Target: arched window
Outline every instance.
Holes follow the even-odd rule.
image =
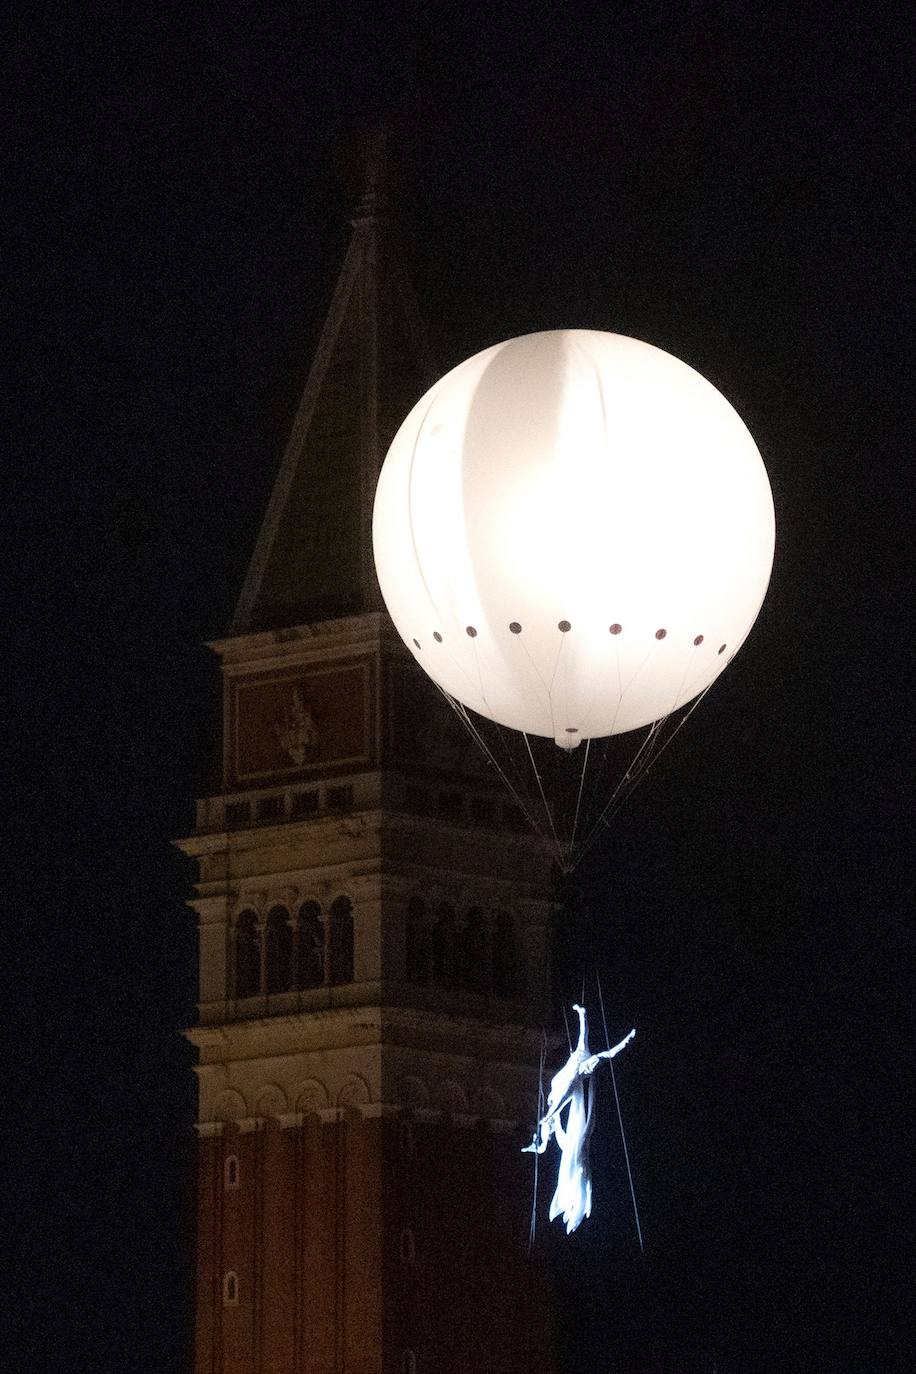
[[[229,1154],[224,1161],[224,1186],[226,1190],[233,1190],[239,1188],[239,1161],[238,1156],[234,1154]]]
[[[402,1119],[399,1124],[399,1148],[400,1154],[403,1159],[409,1159],[413,1158],[415,1145],[412,1123],[408,1120]]]
[[[515,994],[517,985],[516,968],[516,948],[514,924],[510,912],[498,911],[496,918],[493,949],[493,989],[497,996],[510,997]]]
[[[443,986],[452,986],[454,982],[455,944],[455,923],[454,912],[450,905],[444,903],[439,906],[432,932],[432,976],[434,983]]]
[[[259,995],[261,988],[261,941],[256,912],[247,909],[238,916],[235,928],[235,997],[239,999]]]
[[[407,981],[417,984],[427,984],[429,977],[429,953],[426,924],[425,904],[419,897],[412,897],[408,904],[406,920],[405,972]]]
[[[461,979],[463,987],[473,992],[484,992],[487,985],[487,964],[486,933],[484,927],[483,914],[480,908],[474,907],[468,911],[462,935]]]
[[[238,1276],[235,1271],[228,1271],[224,1274],[223,1281],[223,1304],[226,1306],[233,1306],[238,1305],[239,1297],[239,1287]]]
[[[352,904],[347,897],[342,896],[335,899],[331,906],[329,916],[329,981],[333,984],[352,982],[354,974],[354,934]]]
[[[320,904],[316,901],[310,900],[303,904],[298,913],[297,984],[299,988],[309,988],[322,986],[324,982],[325,934]]]
[[[270,994],[280,993],[290,990],[292,974],[292,934],[287,910],[281,906],[275,906],[268,914],[266,926],[266,991]]]
[[[401,1365],[401,1374],[417,1374],[417,1362],[415,1354],[412,1350],[405,1350],[402,1352]]]

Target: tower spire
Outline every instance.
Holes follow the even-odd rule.
[[[232,624],[233,635],[381,609],[371,550],[372,501],[381,461],[400,422],[434,378],[431,358],[412,289],[403,269],[397,237],[387,211],[387,133],[382,127],[368,130],[358,139],[360,187],[352,216],[350,240],[313,361],[296,412]]]
[[[361,186],[352,221],[354,225],[365,220],[375,219],[387,211],[389,158],[388,149],[388,130],[382,125],[372,125],[361,131],[357,138],[357,152],[360,166]]]

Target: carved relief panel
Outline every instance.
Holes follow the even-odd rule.
[[[373,659],[255,673],[227,679],[225,691],[225,782],[227,787],[261,786],[276,780],[317,772],[354,771],[375,765],[377,752],[375,721],[376,668]]]

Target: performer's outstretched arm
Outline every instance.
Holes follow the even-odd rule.
[[[615,1046],[602,1052],[593,1055],[583,1061],[578,1071],[581,1076],[592,1074],[601,1061],[612,1059],[634,1038],[636,1033],[634,1028]]]

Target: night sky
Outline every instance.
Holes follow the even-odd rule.
[[[568,1302],[572,1370],[862,1371],[904,1369],[909,1201],[904,1126],[913,1077],[906,1033],[912,947],[903,780],[912,696],[905,669],[910,641],[912,362],[905,343],[906,117],[913,93],[913,32],[906,5],[685,3],[454,6],[348,4],[104,6],[92,0],[61,15],[35,5],[7,45],[12,367],[5,370],[16,419],[6,510],[13,702],[10,791],[21,819],[6,842],[4,967],[12,989],[8,1253],[15,1279],[4,1300],[13,1370],[187,1371],[192,1062],[179,1030],[193,1020],[195,965],[190,866],[168,843],[192,827],[192,798],[210,788],[217,719],[216,669],[201,641],[226,632],[346,241],[343,151],[354,125],[380,116],[390,123],[410,271],[443,369],[490,343],[529,330],[577,325],[632,334],[673,352],[714,382],[744,418],[767,463],[777,509],[777,558],[769,596],[749,641],[579,877],[571,926],[583,968],[600,966],[613,1026],[640,1030],[618,1067],[647,1249],[640,1257],[612,1130],[597,1137],[596,1215],[563,1251],[580,1294]]]

